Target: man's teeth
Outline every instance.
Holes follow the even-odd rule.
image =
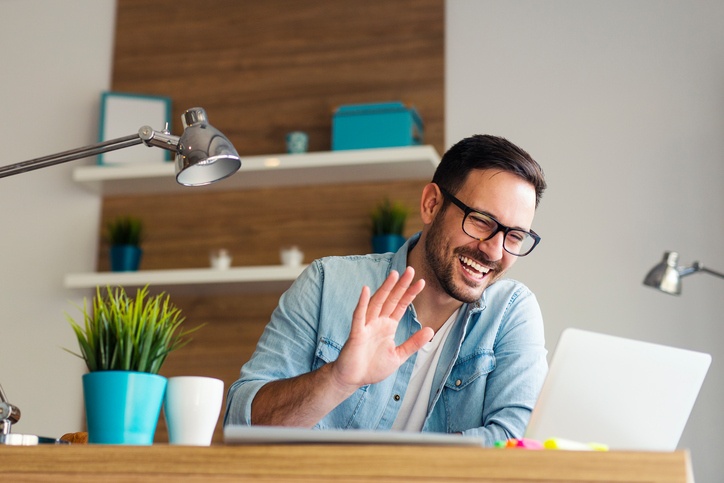
[[[484,267],[478,263],[473,260],[468,258],[468,257],[461,256],[460,259],[463,263],[480,272],[484,274],[486,274],[489,270],[489,268]]]

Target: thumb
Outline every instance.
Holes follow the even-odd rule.
[[[423,327],[404,342],[396,348],[399,357],[403,360],[408,358],[431,340],[434,335],[434,331],[429,327]]]

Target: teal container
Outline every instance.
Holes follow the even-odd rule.
[[[142,254],[142,249],[135,245],[115,245],[110,247],[110,262],[112,271],[117,272],[137,271],[140,265]]]
[[[405,106],[401,101],[340,106],[333,115],[332,124],[332,150],[364,149],[371,148],[413,146],[422,144],[424,139],[424,126],[422,120],[415,108]]]
[[[152,445],[164,398],[167,384],[167,378],[155,374],[126,371],[96,371],[82,376],[88,433],[88,442],[97,444]]]
[[[406,241],[405,237],[398,235],[377,235],[372,237],[372,248],[374,253],[379,253],[396,252]]]

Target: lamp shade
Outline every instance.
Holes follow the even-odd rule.
[[[681,277],[677,267],[678,259],[678,253],[674,252],[665,252],[662,261],[651,269],[644,279],[644,284],[670,294],[677,295],[681,294]]]
[[[220,131],[208,124],[205,111],[201,108],[193,108],[186,111],[182,117],[184,127],[184,131],[178,143],[175,161],[177,183],[187,186],[199,186],[206,185],[225,178],[235,173],[241,167],[241,159],[232,144]]]

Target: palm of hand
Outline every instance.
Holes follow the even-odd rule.
[[[394,339],[397,327],[408,306],[424,287],[424,280],[419,280],[413,284],[414,271],[410,267],[400,277],[394,270],[372,297],[369,288],[364,287],[353,316],[350,335],[335,364],[338,383],[356,388],[381,381],[393,373],[408,358],[428,341],[433,335],[431,328],[424,328],[411,336],[408,340],[397,346]]]

